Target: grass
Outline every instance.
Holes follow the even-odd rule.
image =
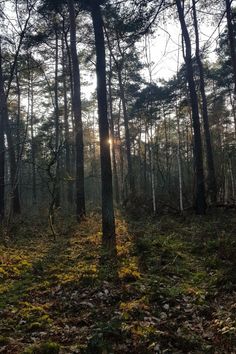
[[[79,226],[71,225],[68,231],[60,227],[62,231],[54,243],[43,227],[22,223],[19,227],[14,229],[14,238],[0,245],[0,350],[6,354],[31,353],[39,354],[68,353],[94,354],[105,353],[176,353],[236,353],[236,295],[235,262],[236,241],[235,237],[236,219],[233,213],[218,212],[215,216],[197,217],[189,215],[187,218],[166,216],[136,220],[125,219],[120,213],[117,217],[117,267],[100,263],[101,232],[99,215],[92,215]]]

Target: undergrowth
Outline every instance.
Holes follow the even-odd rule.
[[[236,219],[233,213],[218,212],[216,216],[210,215],[205,217],[187,216],[162,216],[137,220],[125,219],[120,212],[117,216],[117,262],[106,264],[100,261],[101,236],[100,219],[97,214],[91,215],[80,225],[62,223],[56,230],[61,230],[54,242],[46,226],[25,221],[12,228],[11,233],[0,245],[0,351],[7,354],[87,353],[135,353],[236,353],[236,294],[235,261],[236,241],[235,237]]]

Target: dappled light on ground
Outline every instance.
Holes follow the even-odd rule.
[[[101,233],[98,215],[88,218],[78,227],[71,228],[67,234],[59,235],[54,243],[47,234],[35,237],[30,241],[19,232],[7,245],[1,245],[0,282],[0,349],[4,353],[158,353],[164,350],[168,353],[233,353],[236,347],[235,276],[233,272],[235,244],[233,232],[236,224],[236,218],[231,214],[204,218],[191,217],[188,221],[180,217],[163,217],[158,220],[150,219],[137,221],[125,220],[120,214],[117,219],[117,272],[113,272],[111,264],[100,263]]]

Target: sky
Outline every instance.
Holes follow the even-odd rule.
[[[152,63],[151,65],[152,81],[157,83],[161,79],[169,80],[174,75],[175,75],[178,69],[183,62],[182,46],[181,39],[181,29],[178,20],[174,21],[172,17],[169,20],[163,19],[158,24],[156,29],[152,35],[149,35],[141,40],[137,45],[138,49],[142,54],[142,59],[144,63]],[[226,18],[222,19],[222,10],[220,13],[216,7],[216,9],[212,7],[211,11],[206,14],[203,17],[207,18],[207,22],[199,18],[199,31],[201,48],[206,47],[205,52],[210,61],[213,62],[217,59],[215,52],[218,44],[219,34],[223,32],[226,25]],[[91,76],[91,85],[85,89],[86,95],[93,91],[96,87],[96,78]],[[150,79],[149,71],[145,69],[141,73],[148,82]],[[192,49],[194,54],[194,33],[191,33]],[[200,9],[201,16],[208,10]],[[232,0],[232,6],[236,6],[236,0]],[[145,51],[145,43],[148,47],[149,50]]]
[[[160,79],[168,79],[175,75],[179,66],[183,63],[183,59],[181,37],[181,31],[179,23],[171,21],[172,22],[167,22],[158,26],[153,36],[149,36],[148,40],[150,47],[149,62],[153,62],[152,71],[152,77],[153,81],[157,81]],[[227,21],[224,18],[219,25],[219,19],[215,21],[212,15],[207,23],[199,21],[200,31],[199,30],[201,48],[206,47],[208,57],[211,62],[217,61],[215,52],[218,42],[219,34],[223,32]],[[191,33],[192,49],[194,54],[194,38],[193,33]],[[142,44],[144,48],[145,39],[144,39]],[[147,71],[144,75],[148,77]],[[144,54],[144,61],[147,61]],[[236,1],[232,2],[236,4]]]

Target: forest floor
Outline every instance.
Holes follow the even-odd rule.
[[[162,216],[137,220],[127,220],[119,213],[117,217],[117,243],[118,257],[117,266],[104,266],[99,262],[101,237],[100,220],[97,214],[91,214],[79,227],[62,225],[56,225],[61,231],[54,242],[40,223],[21,221],[14,225],[11,230],[12,238],[0,243],[0,352],[5,354],[32,353],[38,354],[75,353],[107,354],[116,353],[120,354],[129,353],[139,354],[158,353],[236,353],[236,211],[217,211],[214,216],[198,217]]]

